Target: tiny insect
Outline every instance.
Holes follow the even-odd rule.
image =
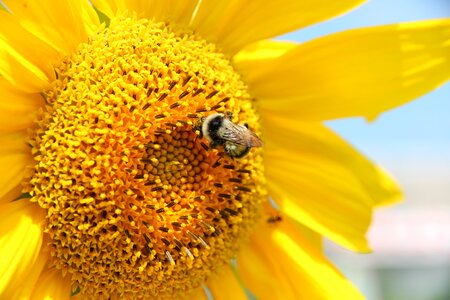
[[[231,113],[223,114],[219,113],[215,113],[201,119],[200,132],[208,141],[211,148],[214,148],[218,146],[223,146],[225,153],[232,158],[242,158],[254,147],[260,147],[264,144],[257,135],[249,129],[247,124],[236,124],[231,121],[232,116]]]
[[[267,219],[267,223],[274,224],[275,224],[282,221],[282,217],[279,215],[275,215],[273,216],[272,216]]]

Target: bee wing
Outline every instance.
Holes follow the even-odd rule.
[[[221,135],[224,140],[229,141],[238,145],[249,147],[260,147],[264,144],[262,142],[256,134],[244,126],[239,124],[235,124],[231,122],[226,122],[228,123],[223,125],[225,125],[226,129]]]
[[[263,143],[261,139],[252,131],[248,129],[247,129],[250,133],[250,138],[249,136],[250,143],[249,147],[262,147],[263,145]]]

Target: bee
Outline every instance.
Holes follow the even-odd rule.
[[[207,139],[211,148],[214,148],[218,146],[223,146],[225,153],[232,158],[242,158],[254,147],[260,147],[264,144],[255,133],[248,129],[248,124],[236,124],[231,121],[232,115],[231,113],[223,114],[219,113],[215,113],[201,119],[200,130],[200,134]]]

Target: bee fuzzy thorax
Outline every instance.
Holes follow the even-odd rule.
[[[216,113],[203,118],[201,126],[201,133],[208,141],[211,147],[223,146],[226,154],[233,158],[240,158],[245,156],[249,152],[252,147],[260,147],[264,144],[255,133],[248,129],[246,125],[236,124],[231,120],[231,114],[225,115],[220,113]]]
[[[214,147],[220,144],[223,144],[221,143],[221,139],[219,136],[219,132],[218,132],[220,128],[223,124],[225,117],[223,114],[217,113],[216,114],[212,114],[204,118],[202,122],[201,128],[201,132],[202,134],[210,144],[211,147]]]

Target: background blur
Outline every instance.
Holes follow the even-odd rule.
[[[384,166],[399,182],[405,192],[405,201],[397,206],[385,208],[376,213],[371,229],[368,235],[374,254],[368,255],[351,253],[331,243],[327,243],[327,254],[352,282],[356,284],[368,300],[450,300],[450,83],[408,105],[384,114],[372,124],[362,119],[348,119],[331,122],[328,124],[369,157]],[[433,18],[450,17],[450,0],[372,0],[367,4],[344,16],[283,37],[285,39],[304,41],[327,34],[352,28]]]

